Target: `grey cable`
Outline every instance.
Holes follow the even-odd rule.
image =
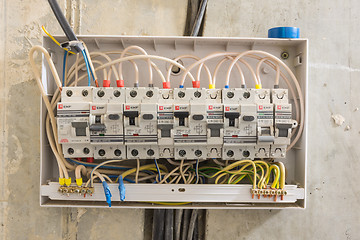
[[[175,240],[180,240],[181,228],[181,222],[183,213],[183,209],[176,209],[175,212],[175,224],[174,222],[175,230]]]
[[[193,238],[194,230],[197,218],[198,210],[199,209],[194,209],[193,208],[192,213],[189,225],[188,231],[187,240],[192,240]]]
[[[174,209],[166,209],[165,212],[165,228],[164,239],[167,240],[173,240],[174,238]]]

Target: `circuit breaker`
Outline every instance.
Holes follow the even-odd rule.
[[[170,91],[163,91],[155,87],[149,88],[106,88],[84,87],[70,88],[64,87],[62,98],[58,105],[58,126],[59,144],[63,144],[63,152],[65,157],[105,159],[120,159],[124,157],[131,159],[156,159],[160,157],[174,158],[176,160],[219,158],[225,160],[230,160],[248,158],[252,159],[269,157],[286,158],[286,148],[290,143],[292,129],[297,126],[296,120],[292,119],[291,105],[288,101],[287,89],[246,89],[242,88],[224,89],[186,89],[176,88]],[[84,96],[85,91],[93,97]]]

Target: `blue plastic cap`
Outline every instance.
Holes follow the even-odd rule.
[[[300,36],[300,29],[296,27],[276,27],[268,30],[268,38],[299,38]]]
[[[182,85],[180,85],[179,88],[184,88],[184,86]]]
[[[125,192],[125,187],[122,176],[120,174],[119,179],[119,185],[118,187],[120,195],[120,200],[123,201],[125,200],[125,196],[126,190]]]
[[[111,199],[112,195],[110,191],[109,187],[106,181],[103,181],[102,183],[106,199],[107,204],[108,202],[109,207],[111,207]]]

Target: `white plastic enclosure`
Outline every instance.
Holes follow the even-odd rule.
[[[82,36],[78,37],[85,42],[90,52],[97,51],[103,52],[114,51],[120,51],[131,45],[137,45],[143,48],[151,55],[157,55],[167,57],[172,59],[183,54],[192,54],[201,58],[215,52],[243,52],[249,50],[260,50],[268,52],[279,58],[284,51],[290,55],[287,59],[282,59],[293,72],[300,84],[305,102],[305,127],[301,137],[295,147],[288,151],[285,159],[278,159],[285,164],[287,170],[286,181],[288,194],[283,201],[263,198],[252,200],[250,193],[251,185],[246,184],[230,185],[201,184],[197,185],[175,184],[126,184],[126,202],[120,202],[117,192],[117,184],[108,184],[113,193],[112,207],[119,208],[192,208],[245,209],[306,208],[306,202],[307,123],[307,79],[308,41],[304,39],[271,39],[249,38],[214,38],[204,37],[200,38],[184,37],[112,36]],[[40,206],[69,207],[107,207],[101,184],[95,184],[95,193],[90,197],[74,195],[67,196],[58,192],[59,185],[57,181],[58,177],[57,164],[49,146],[45,130],[45,124],[46,109],[41,100],[40,133],[41,145]],[[43,45],[51,54],[58,72],[62,73],[62,63],[63,51],[49,37],[43,37]],[[42,75],[44,85],[50,98],[56,87],[50,71],[44,59],[43,61]],[[269,68],[264,68],[261,74],[263,88],[272,88],[276,72]],[[134,82],[134,75],[132,67],[129,63],[124,63],[123,67],[124,71],[125,87],[132,87]],[[137,61],[140,77],[140,86],[148,86],[148,73],[145,61]],[[230,60],[219,70],[216,87],[220,89],[224,87],[227,67]],[[230,88],[240,87],[240,79],[237,71],[233,70],[230,81]],[[180,70],[180,74],[171,74],[171,88],[178,88],[182,74]],[[150,202],[191,202],[191,204],[176,206],[162,206]],[[249,72],[244,67],[244,73],[248,89],[255,87]],[[166,62],[153,60],[165,75],[169,66]],[[208,88],[208,81],[206,73],[202,71],[201,80],[201,87]],[[154,71],[154,86],[161,88],[162,84],[158,75]],[[207,61],[206,63],[213,70],[219,59]],[[187,59],[181,60],[185,66],[189,66],[195,60]],[[256,60],[246,58],[252,66],[256,66]],[[185,87],[192,87],[190,79],[186,79]],[[69,67],[73,64],[75,58],[69,58]],[[55,37],[61,42],[66,41],[65,37]],[[280,79],[280,88],[286,88],[285,84]],[[289,94],[290,101],[292,104],[295,99]],[[196,70],[191,72],[196,76]]]

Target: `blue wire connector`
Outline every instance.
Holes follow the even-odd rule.
[[[120,200],[123,201],[125,200],[125,196],[126,192],[125,187],[122,176],[120,174],[119,179],[119,185],[118,187],[120,195]]]
[[[103,181],[102,184],[103,186],[106,199],[107,204],[108,202],[109,207],[111,207],[111,199],[112,195],[110,191],[109,187],[106,181]]]

